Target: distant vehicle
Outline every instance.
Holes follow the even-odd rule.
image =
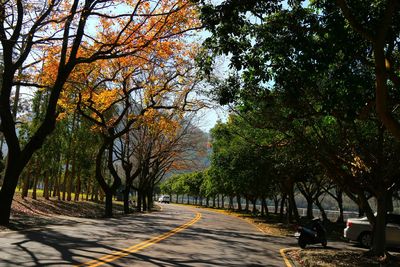
[[[372,246],[372,227],[366,216],[361,218],[350,218],[347,220],[346,227],[344,230],[344,237],[351,241],[355,241],[360,243],[364,247],[368,248]],[[388,246],[400,246],[400,215],[396,214],[388,213],[386,219],[386,241]]]
[[[170,202],[170,196],[166,195],[163,195],[159,197],[158,202],[162,203],[166,203],[169,204]]]

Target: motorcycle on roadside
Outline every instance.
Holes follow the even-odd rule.
[[[297,239],[298,237],[298,244],[301,248],[305,248],[307,245],[312,244],[317,244],[319,243],[324,247],[328,246],[327,245],[326,230],[323,225],[320,219],[316,218],[311,221],[306,227],[299,226],[297,229],[297,233],[295,235]]]

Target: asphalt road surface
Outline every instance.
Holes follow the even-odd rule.
[[[296,240],[292,237],[276,237],[268,236],[261,232],[254,226],[242,219],[206,210],[168,204],[162,204],[162,211],[149,214],[134,215],[116,219],[79,219],[69,220],[66,224],[18,232],[0,232],[0,266],[134,266],[280,266],[286,266],[279,252],[281,248],[296,246]]]

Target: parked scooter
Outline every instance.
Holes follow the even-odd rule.
[[[307,244],[314,244],[321,243],[322,246],[325,247],[327,246],[326,231],[320,219],[318,218],[312,220],[310,224],[305,227],[298,227],[297,232],[295,235],[298,239],[298,243],[301,248],[305,248]]]

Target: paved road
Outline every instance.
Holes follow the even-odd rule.
[[[0,266],[99,266],[280,266],[285,266],[284,262],[279,253],[280,248],[295,246],[296,239],[266,236],[255,227],[242,219],[205,210],[165,204],[162,211],[150,214],[136,215],[115,219],[100,220],[86,219],[77,219],[64,225],[50,226],[41,229],[17,232],[6,232],[0,233]]]

